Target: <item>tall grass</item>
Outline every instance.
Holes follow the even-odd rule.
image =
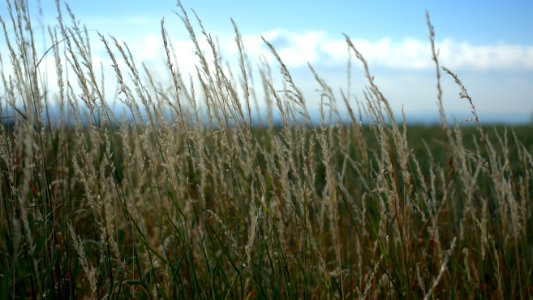
[[[249,63],[239,31],[234,22],[239,68],[233,71],[223,66],[217,44],[198,21],[194,26],[186,10],[178,3],[179,15],[198,53],[197,72],[191,80],[182,74],[163,21],[160,29],[172,88],[166,88],[144,64],[139,66],[125,44],[101,34],[99,38],[113,64],[111,72],[103,74],[92,58],[90,35],[67,9],[69,22],[63,18],[64,10],[57,4],[58,23],[48,29],[50,47],[46,53],[37,50],[32,21],[25,0],[7,1],[8,11],[2,14],[1,22],[7,52],[1,52],[2,84],[0,108],[3,120],[13,119],[13,127],[0,127],[0,298],[214,298],[233,299],[256,298],[480,298],[532,299],[533,243],[532,227],[533,153],[512,130],[487,132],[480,126],[472,99],[456,74],[440,65],[435,49],[434,34],[428,15],[429,41],[436,67],[437,105],[442,125],[424,145],[409,138],[410,129],[403,120],[398,120],[376,82],[365,59],[348,36],[349,60],[362,64],[367,80],[364,99],[355,101],[351,90],[343,90],[339,97],[310,65],[322,95],[319,123],[313,122],[304,96],[274,47],[266,40],[284,84],[276,85],[269,65]],[[448,124],[442,101],[441,68],[457,82],[461,95],[471,106],[477,130],[474,140],[456,125]],[[115,77],[119,90],[118,99],[127,106],[127,118],[118,117],[106,95],[103,75]],[[46,80],[41,62],[47,54],[55,59],[57,83]],[[253,111],[257,104],[267,109],[266,120]],[[342,109],[350,113],[348,124],[340,117]],[[198,45],[204,38],[210,48],[207,52]],[[53,97],[48,88],[55,85],[59,92]],[[259,85],[252,82],[258,73]],[[53,105],[60,113],[50,113]]]

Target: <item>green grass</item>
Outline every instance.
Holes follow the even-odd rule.
[[[321,119],[313,126],[305,99],[272,47],[284,86],[275,86],[266,66],[259,67],[261,90],[254,90],[240,35],[235,28],[241,66],[232,72],[212,61],[218,50],[208,34],[202,35],[213,47],[206,55],[199,51],[198,73],[193,87],[175,70],[180,60],[175,60],[163,26],[162,39],[167,55],[171,88],[156,87],[153,74],[136,68],[125,46],[107,37],[100,37],[115,65],[104,74],[116,78],[133,122],[121,122],[110,108],[92,60],[88,36],[77,25],[62,18],[50,29],[51,49],[48,54],[55,59],[58,74],[73,74],[74,78],[59,75],[57,82],[46,82],[38,64],[43,53],[35,51],[31,20],[23,1],[8,2],[10,10],[2,15],[2,26],[13,27],[3,35],[12,52],[1,53],[2,64],[12,64],[13,75],[2,68],[0,114],[14,113],[14,128],[0,127],[0,298],[167,298],[240,299],[263,298],[370,298],[529,299],[533,297],[533,215],[533,126],[480,126],[473,102],[455,73],[444,69],[456,82],[472,109],[474,125],[462,127],[447,123],[440,92],[441,69],[434,48],[434,32],[427,17],[436,70],[437,105],[442,121],[437,127],[409,126],[394,118],[387,100],[376,85],[363,57],[347,37],[350,55],[362,64],[368,80],[364,102],[336,97],[316,73],[317,83],[324,93]],[[256,99],[282,121],[275,125],[271,117],[259,128],[251,112]],[[47,111],[55,100],[66,118],[46,127]],[[184,9],[179,12],[193,42],[200,40]],[[352,112],[350,122],[340,123],[339,110]],[[60,91],[56,98],[45,92],[54,84]],[[359,113],[371,121],[361,124]]]

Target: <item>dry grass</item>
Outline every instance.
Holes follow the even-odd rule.
[[[255,90],[251,68],[238,29],[234,25],[240,65],[236,74],[222,66],[217,45],[199,22],[195,28],[181,5],[179,15],[198,49],[198,72],[192,80],[183,78],[163,21],[160,29],[172,86],[165,89],[145,66],[139,67],[126,45],[111,37],[99,36],[113,64],[113,72],[120,90],[119,99],[128,107],[128,121],[122,121],[109,106],[98,66],[93,65],[89,38],[68,9],[70,21],[65,21],[58,3],[58,24],[48,30],[52,44],[47,54],[36,51],[31,20],[24,1],[7,1],[9,11],[2,14],[1,22],[8,51],[1,54],[1,64],[11,64],[12,74],[2,67],[1,114],[15,118],[13,128],[0,127],[0,266],[0,298],[303,298],[480,298],[531,299],[533,262],[532,217],[533,154],[512,131],[485,133],[479,122],[473,102],[455,72],[444,69],[458,84],[462,96],[470,103],[480,143],[466,139],[462,128],[448,126],[442,105],[440,68],[429,16],[430,42],[436,67],[437,101],[443,126],[424,151],[414,151],[405,122],[396,121],[388,101],[374,81],[368,65],[349,37],[345,37],[351,58],[362,64],[367,80],[364,101],[354,101],[351,90],[343,90],[341,102],[311,66],[323,96],[319,124],[313,126],[305,98],[273,46],[265,40],[277,62],[284,85],[275,87],[269,65],[258,65],[262,90]],[[55,57],[57,82],[47,82],[40,67],[43,54]],[[254,119],[254,103],[263,103],[269,113],[267,121]],[[50,122],[50,106],[60,107],[60,121]],[[50,84],[58,87],[57,103],[51,105]],[[340,110],[348,111],[351,123],[341,123]],[[207,54],[199,47],[200,37],[211,46]],[[371,121],[363,126],[363,115]],[[279,116],[279,127],[273,118]]]

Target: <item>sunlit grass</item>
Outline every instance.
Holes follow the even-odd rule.
[[[351,63],[361,63],[366,78],[365,99],[353,99],[345,89],[338,96],[311,67],[323,98],[319,120],[311,118],[305,98],[273,46],[265,39],[276,61],[272,66],[247,61],[244,47],[235,24],[239,66],[231,71],[222,64],[216,44],[199,23],[193,26],[186,11],[178,4],[179,14],[197,49],[198,70],[192,79],[181,73],[163,22],[161,32],[171,84],[167,89],[118,40],[102,35],[99,41],[91,41],[70,12],[67,22],[58,6],[58,23],[48,31],[52,43],[48,55],[55,57],[57,83],[46,81],[38,65],[44,54],[35,49],[34,30],[24,1],[8,1],[9,11],[1,14],[7,51],[0,54],[3,66],[10,65],[11,74],[2,66],[1,115],[14,124],[0,127],[0,298],[275,298],[475,298],[532,299],[533,243],[532,237],[533,145],[531,126],[511,128],[481,126],[473,102],[458,75],[447,69],[442,69],[458,83],[458,90],[471,107],[474,126],[461,127],[447,123],[440,85],[441,68],[435,48],[433,29],[428,18],[431,47],[436,68],[436,105],[441,117],[440,127],[411,127],[398,120],[376,83],[367,63],[350,38],[346,38]],[[116,78],[121,102],[127,105],[127,118],[123,119],[110,107],[97,64],[93,64],[90,46],[101,42],[113,64],[105,76]],[[253,112],[256,102],[266,109],[267,119],[257,120]],[[278,69],[283,85],[276,85],[269,68]],[[199,39],[206,39],[210,51],[200,48]],[[51,105],[58,105],[60,114],[49,114]],[[52,85],[60,92],[55,97],[47,92]],[[340,111],[347,111],[349,119],[342,118]],[[260,90],[250,81],[259,80]]]

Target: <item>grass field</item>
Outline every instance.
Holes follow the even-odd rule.
[[[98,71],[91,58],[91,41],[70,12],[66,18],[58,8],[58,23],[48,31],[52,44],[48,55],[55,58],[57,83],[45,81],[39,65],[43,54],[35,50],[32,22],[23,1],[8,2],[10,10],[1,15],[8,51],[0,56],[3,66],[11,64],[12,74],[2,67],[0,114],[14,126],[0,126],[0,298],[136,298],[231,299],[282,298],[533,299],[533,126],[480,126],[473,100],[454,72],[440,67],[434,44],[434,33],[428,15],[429,41],[435,63],[436,107],[440,114],[440,124],[433,126],[409,126],[397,119],[375,82],[363,57],[347,36],[352,61],[362,64],[366,76],[365,99],[352,99],[348,90],[336,96],[317,73],[317,86],[323,91],[321,119],[311,120],[305,99],[273,47],[265,41],[277,59],[277,65],[259,67],[261,90],[255,90],[238,30],[235,26],[240,65],[235,71],[219,65],[217,47],[201,27],[199,35],[180,5],[180,15],[195,44],[206,38],[211,52],[198,51],[198,72],[193,82],[178,72],[178,64],[162,23],[162,47],[166,49],[171,88],[163,88],[142,65],[136,65],[126,46],[111,38],[100,36],[113,63],[113,72],[104,75],[116,78],[120,89],[119,97],[128,108],[128,121],[122,121],[109,106]],[[472,108],[472,124],[464,127],[448,123],[442,103],[441,76],[453,76],[463,99]],[[270,115],[259,127],[252,113],[255,101],[263,103]],[[268,68],[278,68],[284,85],[275,87]],[[57,105],[61,114],[49,115],[50,106]],[[349,112],[350,119],[340,121],[340,110]],[[58,88],[58,96],[47,93],[50,85]]]

